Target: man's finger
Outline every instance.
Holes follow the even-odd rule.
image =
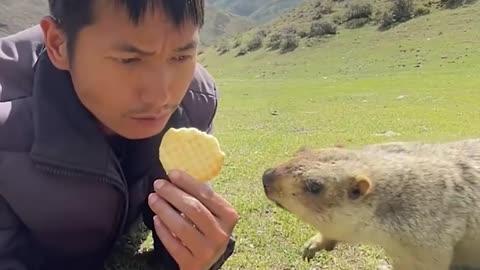
[[[187,246],[191,253],[200,250],[204,247],[204,240],[203,236],[189,221],[184,218],[169,204],[164,200],[154,193],[149,196],[149,204],[152,210],[169,231],[175,235],[179,240]]]
[[[208,236],[210,231],[222,229],[219,225],[216,218],[212,214],[202,203],[191,195],[178,188],[172,184],[165,181],[159,180],[154,183],[155,192],[180,212],[184,214],[191,222],[197,226],[198,230]]]
[[[167,228],[165,224],[157,217],[159,216],[154,216],[154,224],[156,233],[160,240],[168,251],[178,264],[180,264],[183,262],[187,262],[193,260],[193,256],[191,252],[180,242],[180,240],[173,236],[171,232]]]
[[[171,182],[186,192],[196,198],[212,212],[215,216],[219,218],[221,222],[225,222],[230,223],[234,221],[238,220],[238,215],[231,204],[227,200],[223,198],[218,194],[214,192],[212,188],[205,184],[201,184],[192,177],[184,172],[174,170],[169,173],[169,177]],[[232,228],[227,229],[231,230]]]

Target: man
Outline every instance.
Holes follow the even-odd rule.
[[[185,173],[176,171],[166,173],[159,162],[158,149],[163,134],[170,127],[192,126],[210,133],[217,106],[215,85],[210,75],[195,62],[199,31],[204,21],[204,0],[49,0],[51,15],[42,19],[40,25],[0,40],[0,269],[18,270],[71,269],[101,269],[115,242],[141,216],[154,237],[155,255],[164,269],[218,269],[232,252],[234,242],[229,238],[239,218],[234,208],[207,185],[201,185]]]

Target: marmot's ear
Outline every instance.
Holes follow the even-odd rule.
[[[358,176],[353,177],[348,191],[348,195],[350,199],[355,200],[365,196],[371,193],[373,187],[372,184],[371,179],[366,176],[360,175],[356,175]]]

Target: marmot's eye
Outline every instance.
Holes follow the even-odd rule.
[[[305,186],[304,188],[306,192],[311,192],[309,193],[317,194],[321,192],[324,188],[324,187],[322,184],[312,180],[308,180],[306,181],[305,182]]]

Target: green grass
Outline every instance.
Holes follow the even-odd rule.
[[[208,51],[202,61],[215,76],[221,91],[220,105],[215,123],[215,133],[227,155],[223,174],[214,183],[215,189],[231,201],[240,213],[241,219],[236,229],[237,250],[223,269],[375,269],[387,259],[381,248],[342,244],[333,252],[320,254],[310,263],[301,261],[301,247],[315,232],[288,213],[272,205],[264,195],[261,183],[261,175],[266,168],[284,159],[301,146],[325,147],[339,143],[352,146],[384,141],[403,140],[444,141],[480,136],[480,76],[480,18],[474,15],[480,13],[480,4],[466,9],[440,12],[414,20],[383,33],[370,28],[352,31],[343,30],[339,37],[324,42],[313,48],[302,48],[288,55],[259,51],[241,58],[235,58],[231,55],[219,57]],[[122,254],[123,263],[119,269],[144,269]],[[388,130],[399,133],[399,137],[380,137],[375,135]],[[420,67],[415,67],[420,60]]]

